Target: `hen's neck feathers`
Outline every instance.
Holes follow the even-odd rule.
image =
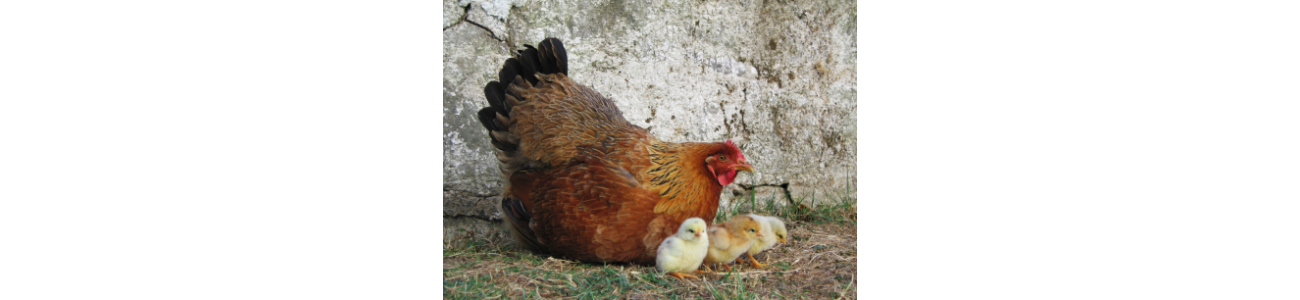
[[[674,201],[686,207],[717,211],[717,199],[722,188],[706,167],[705,158],[714,153],[722,150],[726,145],[719,143],[681,143],[657,142],[651,144],[649,148],[651,162],[654,164],[647,173],[650,175],[649,188],[657,193],[662,197],[670,199],[683,199],[688,201]]]

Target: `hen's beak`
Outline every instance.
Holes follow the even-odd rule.
[[[743,163],[736,165],[734,169],[737,171],[746,171],[751,173],[755,173],[753,168],[750,164],[746,163]]]

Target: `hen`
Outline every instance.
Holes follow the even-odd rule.
[[[688,218],[715,219],[722,187],[734,181],[738,171],[754,171],[738,147],[732,141],[708,143],[679,143],[660,141],[645,129],[627,122],[613,102],[592,89],[574,82],[567,75],[567,54],[560,40],[548,37],[535,48],[527,45],[504,63],[497,81],[489,82],[484,91],[490,106],[478,111],[479,120],[488,131],[500,163],[499,168],[506,180],[501,207],[515,239],[527,247],[571,259],[590,262],[629,262],[653,265],[657,248],[665,238],[676,233],[679,225]]]

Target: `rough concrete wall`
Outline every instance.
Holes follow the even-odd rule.
[[[647,128],[661,140],[681,142],[735,140],[758,172],[753,176],[743,175],[722,194],[725,202],[755,185],[761,194],[779,193],[783,183],[795,197],[845,190],[856,174],[856,3],[846,0],[664,1],[600,0],[562,1],[444,1],[444,193],[447,216],[471,216],[500,220],[493,206],[503,184],[485,131],[474,117],[478,109],[487,105],[482,90],[493,78],[510,51],[552,36],[562,39],[569,53],[570,77],[615,101],[629,121]]]

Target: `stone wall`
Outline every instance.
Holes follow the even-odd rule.
[[[536,1],[444,0],[444,112],[444,199],[447,218],[501,220],[494,206],[503,183],[486,133],[474,116],[487,102],[481,93],[511,51],[552,36],[562,39],[569,53],[570,77],[615,101],[629,121],[647,128],[661,140],[714,142],[730,139],[738,143],[757,172],[753,176],[743,175],[723,193],[724,203],[748,189],[756,189],[760,195],[786,193],[799,197],[854,188],[856,169],[856,10],[854,1],[759,1]]]

